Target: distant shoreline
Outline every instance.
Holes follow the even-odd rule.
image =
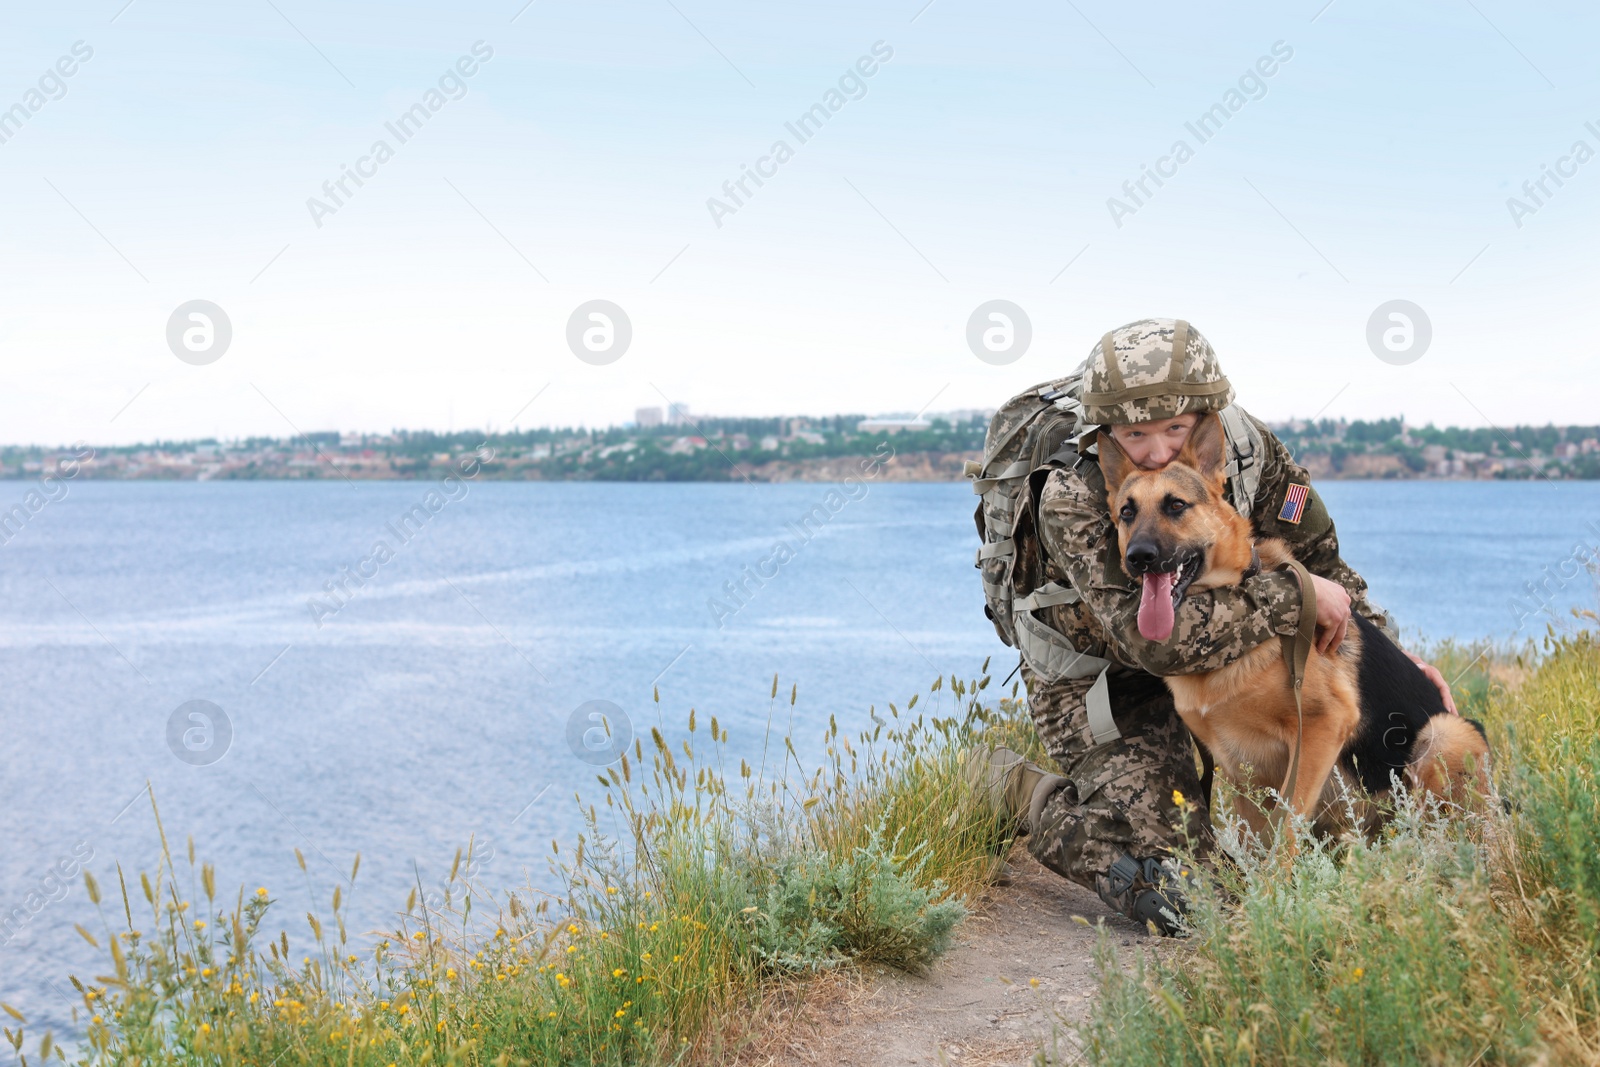
[[[444,460],[413,465],[406,469],[323,460],[314,465],[258,470],[211,470],[202,465],[173,464],[136,471],[84,461],[74,474],[10,469],[0,472],[0,483],[23,483],[69,477],[75,481],[132,482],[258,481],[297,482],[338,480],[382,482],[438,481],[451,473],[453,464]],[[857,473],[860,456],[849,455],[795,459],[772,459],[759,463],[740,462],[736,454],[717,466],[703,465],[691,472],[634,476],[626,470],[552,472],[534,464],[484,463],[473,480],[483,482],[596,482],[713,484],[744,481],[769,484],[839,482]],[[1353,470],[1334,470],[1326,455],[1310,455],[1302,462],[1317,482],[1495,482],[1544,480],[1577,482],[1597,480],[1585,472],[1563,471],[1556,476],[1529,469],[1501,470],[1492,474],[1446,475],[1414,471],[1402,465],[1355,464]],[[914,483],[957,483],[965,481],[964,464],[982,458],[978,451],[900,451],[881,466],[878,481]]]
[[[896,457],[881,472],[893,481],[962,481],[966,463],[981,459],[991,413],[973,409],[930,416],[739,419],[690,417],[680,411],[667,423],[658,409],[647,409],[637,425],[594,430],[566,429],[449,432],[400,431],[388,434],[309,433],[288,439],[203,440],[100,447],[80,443],[64,449],[0,445],[0,479],[37,479],[48,492],[53,479],[136,480],[438,480],[458,469],[485,480],[676,482],[765,481],[834,482],[852,474],[865,456]],[[1315,480],[1600,480],[1600,426],[1477,428],[1408,427],[1402,418],[1370,422],[1323,421],[1274,424],[1271,429]]]

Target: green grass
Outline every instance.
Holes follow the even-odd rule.
[[[976,806],[962,775],[961,753],[981,740],[999,742],[1049,764],[1017,696],[985,701],[989,680],[947,678],[850,738],[830,718],[821,766],[803,770],[786,728],[797,695],[772,688],[762,755],[753,765],[729,754],[726,729],[691,712],[676,748],[654,730],[592,786],[584,834],[553,852],[564,891],[491,896],[468,882],[470,843],[457,860],[445,906],[432,910],[411,896],[401,925],[377,945],[349,938],[337,890],[322,918],[289,916],[261,889],[219,896],[211,867],[165,848],[159,869],[88,887],[104,921],[83,935],[107,954],[104,976],[75,978],[89,1040],[73,1055],[12,1017],[4,1030],[20,1061],[118,1065],[693,1064],[720,1062],[763,1034],[781,993],[811,975],[871,960],[917,972],[933,961],[1011,843],[1011,828]],[[1429,653],[1455,683],[1462,712],[1487,722],[1507,809],[1454,822],[1406,802],[1380,842],[1304,843],[1292,866],[1240,846],[1241,867],[1197,899],[1196,936],[1155,956],[1118,962],[1108,937],[1099,950],[1101,997],[1076,1034],[1085,1061],[1101,1064],[1401,1064],[1594,1063],[1600,1058],[1600,648],[1592,636],[1551,637],[1540,651],[1445,645]]]
[[[961,750],[986,736],[1037,749],[1025,710],[1015,699],[984,703],[988,680],[951,677],[882,715],[852,741],[829,719],[822,766],[803,772],[794,746],[771,722],[793,710],[797,694],[772,688],[763,754],[756,766],[728,754],[726,728],[688,713],[688,735],[674,748],[656,728],[600,776],[581,837],[552,855],[565,887],[558,897],[525,892],[494,898],[468,882],[472,851],[458,854],[443,907],[431,910],[412,893],[401,925],[378,944],[349,938],[338,888],[322,917],[285,915],[266,888],[218,894],[216,871],[197,860],[193,841],[176,861],[162,827],[163,861],[154,872],[118,874],[115,886],[85,880],[102,922],[80,934],[107,954],[103,976],[73,977],[88,1038],[69,1062],[86,1065],[203,1065],[606,1064],[714,1062],[760,1032],[768,995],[803,976],[870,960],[916,972],[944,951],[972,893],[983,886],[1010,842],[1008,826],[975,806],[961,776]],[[50,1035],[29,1035],[25,1019],[8,1009],[6,1036],[22,1064],[69,1059]]]
[[[1101,999],[1077,1035],[1087,1062],[1107,1065],[1596,1063],[1600,1057],[1600,657],[1594,635],[1549,637],[1539,659],[1484,656],[1457,690],[1462,710],[1485,719],[1497,760],[1496,776],[1506,802],[1481,818],[1447,820],[1407,800],[1380,841],[1312,844],[1286,868],[1279,858],[1244,852],[1243,868],[1225,883],[1233,902],[1218,892],[1201,895],[1193,941],[1163,958],[1119,966],[1106,940],[1100,954]],[[1478,648],[1435,658],[1471,663]],[[1517,685],[1493,682],[1493,678],[1524,675]]]

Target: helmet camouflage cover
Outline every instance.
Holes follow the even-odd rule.
[[[1194,412],[1218,411],[1231,403],[1234,393],[1209,342],[1184,320],[1146,318],[1106,333],[1091,353],[1084,368],[1082,403],[1085,423],[1103,425],[1139,423]]]

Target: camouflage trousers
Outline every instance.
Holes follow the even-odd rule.
[[[1097,882],[1124,853],[1137,859],[1171,857],[1179,849],[1205,861],[1216,847],[1201,787],[1191,735],[1177,714],[1169,691],[1158,677],[1116,671],[1108,678],[1111,708],[1122,738],[1096,747],[1091,738],[1085,700],[1094,677],[1046,683],[1022,668],[1031,714],[1044,745],[1070,782],[1047,800],[1036,830],[1027,838],[1027,848],[1040,863],[1076,883],[1098,890]],[[1173,797],[1176,790],[1187,801],[1181,809]]]

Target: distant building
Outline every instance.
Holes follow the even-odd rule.
[[[861,420],[857,425],[858,432],[866,433],[912,431],[931,429],[931,424],[919,417],[910,418],[887,416]]]
[[[672,403],[667,407],[666,420],[668,425],[679,426],[693,422],[688,404],[682,403]]]
[[[663,413],[661,407],[645,407],[636,409],[635,416],[636,425],[640,428],[657,427],[663,425]]]
[[[665,450],[668,454],[687,454],[706,447],[706,442],[704,438],[697,436],[688,436],[675,439]]]
[[[976,419],[986,422],[992,418],[995,413],[995,408],[965,408],[929,414],[928,419],[941,419],[955,425],[962,424]]]

